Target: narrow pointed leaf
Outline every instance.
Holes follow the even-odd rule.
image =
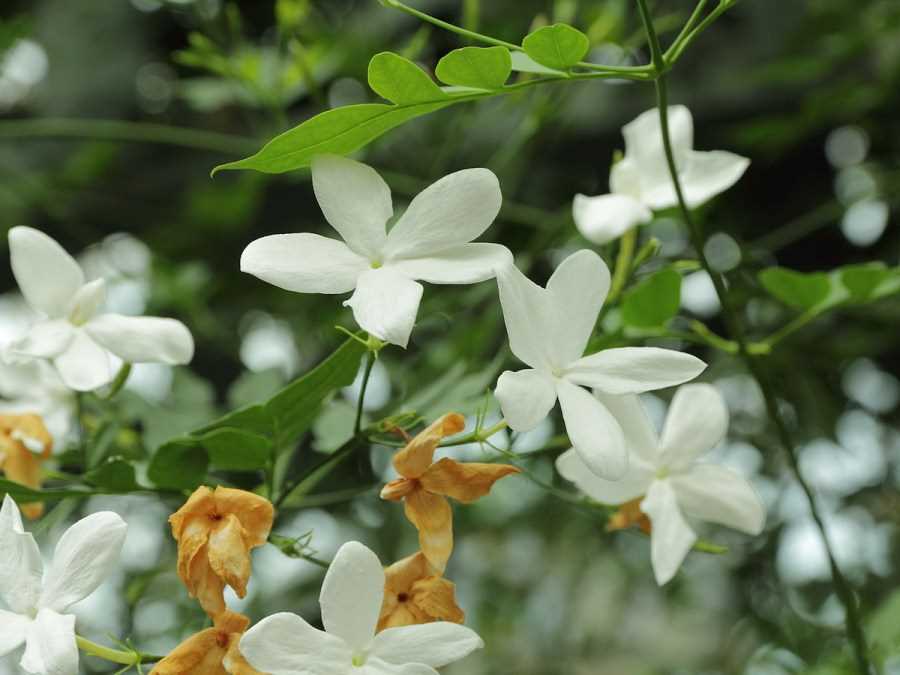
[[[408,105],[362,104],[342,107],[320,113],[292,129],[274,138],[255,154],[244,159],[220,165],[213,169],[213,175],[221,170],[248,169],[268,173],[281,173],[309,166],[313,156],[320,154],[349,154],[368,144],[386,132],[414,118],[441,109],[455,101],[441,92],[442,98],[434,102]]]

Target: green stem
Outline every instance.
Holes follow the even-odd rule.
[[[357,407],[354,428],[354,436],[359,436],[361,431],[362,425],[364,406],[364,401],[370,377],[375,361],[375,353],[371,350],[366,353],[366,359],[359,397],[357,403]]]
[[[480,21],[481,8],[480,4],[480,0],[464,0],[463,5],[463,24],[464,28],[470,31],[477,32]]]
[[[110,120],[63,118],[43,118],[27,120],[5,120],[0,123],[0,138],[20,139],[24,137],[77,137],[98,140],[121,141],[135,141],[178,146],[227,154],[241,154],[255,152],[258,148],[258,140],[239,136],[152,123]]]
[[[623,235],[620,240],[620,244],[609,293],[604,304],[612,306],[624,288],[630,275],[637,236],[637,232],[636,228],[632,228]]]
[[[702,265],[712,280],[722,307],[723,316],[732,336],[738,344],[740,356],[760,387],[767,409],[790,467],[808,502],[813,519],[819,531],[828,557],[834,589],[845,609],[845,620],[848,637],[852,645],[860,675],[870,675],[872,671],[869,661],[867,644],[853,590],[837,563],[832,544],[828,536],[818,501],[802,473],[789,429],[780,409],[774,389],[760,361],[749,348],[738,313],[733,308],[723,279],[710,265],[704,251],[705,237],[697,221],[693,218],[685,200],[671,143],[668,115],[668,95],[664,69],[666,62],[645,0],[636,0],[649,43],[653,65],[658,75],[655,81],[661,131],[665,156],[680,212],[689,231],[690,238]],[[717,10],[723,11],[733,4],[730,0],[722,0]],[[700,31],[715,11],[691,33]]]
[[[719,5],[705,18],[685,36],[679,36],[680,40],[676,40],[665,53],[664,59],[668,69],[678,60],[687,48],[693,41],[725,12],[736,4],[736,0],[720,0]]]
[[[469,434],[461,438],[444,443],[440,443],[440,447],[450,447],[462,445],[470,443],[479,443],[484,442],[500,431],[507,428],[508,424],[505,419],[486,429],[476,430]]]
[[[163,657],[145,654],[135,651],[131,651],[117,650],[97,644],[81,636],[76,636],[76,643],[79,649],[86,654],[100,658],[110,662],[123,665],[134,666],[144,663],[156,662],[161,661]]]
[[[514,51],[524,51],[524,49],[519,45],[485,35],[442,20],[407,5],[399,0],[378,0],[386,7],[396,9],[421,20],[472,40],[496,46],[501,46]],[[652,69],[646,66],[620,66],[602,65],[585,62],[580,62],[575,65],[581,68],[618,75],[620,77],[632,77],[632,79],[646,79]]]
[[[121,391],[132,371],[132,363],[124,363],[121,367],[112,383],[111,384],[108,392],[102,398],[105,400],[111,400]]]

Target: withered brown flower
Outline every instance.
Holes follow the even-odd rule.
[[[41,417],[34,414],[17,414],[15,415],[0,415],[0,467],[9,479],[34,489],[40,488],[42,484],[42,462],[52,454],[53,440]],[[39,518],[44,512],[44,503],[34,502],[21,505],[21,511],[29,519]]]
[[[379,632],[388,628],[440,621],[463,623],[465,618],[464,612],[456,603],[454,584],[441,576],[440,572],[430,565],[421,551],[413,555],[396,562],[385,569],[385,594],[377,628]]]
[[[205,611],[214,618],[225,610],[223,593],[225,585],[231,586],[239,597],[244,597],[251,570],[250,550],[266,543],[274,520],[274,507],[266,498],[238,489],[219,487],[212,489],[202,486],[195,491],[184,505],[169,519],[174,537],[178,543],[178,573],[192,597],[196,597]]]
[[[249,619],[243,615],[226,610],[217,617],[213,627],[200,631],[185,640],[153,668],[150,675],[263,675],[248,664],[239,651],[240,638],[249,626]]]
[[[447,458],[433,462],[434,453],[441,439],[464,430],[465,419],[457,413],[449,413],[434,422],[410,441],[407,446],[394,456],[393,465],[402,477],[386,484],[381,493],[381,498],[396,501],[403,500],[406,515],[419,531],[420,549],[430,564],[442,574],[453,548],[452,511],[446,496],[464,503],[470,503],[489,493],[493,484],[502,477],[519,472],[519,468],[506,464],[476,463],[463,463]]]

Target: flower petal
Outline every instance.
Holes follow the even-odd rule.
[[[498,178],[490,171],[483,168],[472,168],[452,173],[440,179],[418,194],[388,234],[384,252],[389,259],[422,257],[458,244],[470,242],[480,236],[493,222],[500,209],[502,198]]]
[[[0,610],[0,658],[21,646],[25,642],[27,630],[30,623],[30,619],[19,614],[3,610]]]
[[[564,367],[582,356],[595,326],[601,308],[610,288],[610,271],[598,254],[586,249],[582,249],[570,255],[560,263],[548,281],[547,287],[558,314],[558,319],[553,326],[554,338],[553,349],[557,367]]]
[[[573,217],[579,232],[587,239],[596,244],[604,244],[617,238],[637,225],[649,222],[652,218],[652,212],[640,201],[630,196],[619,194],[609,194],[590,197],[578,193],[573,200]]]
[[[371,259],[379,253],[386,239],[386,224],[393,214],[390,188],[377,172],[367,165],[336,155],[320,155],[313,158],[311,165],[312,182],[316,198],[327,220],[346,242],[350,249],[361,256]]]
[[[109,353],[95,341],[84,330],[76,330],[73,335],[73,339],[65,351],[54,359],[54,364],[65,385],[76,391],[92,391],[111,382],[115,375]]]
[[[369,261],[351,250],[344,242],[310,233],[297,233],[266,236],[250,243],[243,251],[240,263],[241,270],[277,287],[290,291],[304,293],[340,294],[351,291],[355,288],[358,275],[370,266]]]
[[[13,362],[19,358],[54,358],[60,355],[69,347],[75,336],[75,331],[70,323],[64,319],[53,319],[39,322],[30,327],[28,333],[10,343],[4,350],[5,357]]]
[[[439,675],[436,670],[424,664],[412,663],[401,665],[389,663],[377,657],[370,657],[359,671],[359,675]]]
[[[752,535],[758,535],[764,528],[766,516],[765,506],[749,481],[739,474],[727,468],[711,464],[704,463],[693,465],[688,472],[673,474],[670,479],[679,504],[686,514],[699,519],[724,525]]]
[[[84,275],[78,263],[52,238],[40,231],[32,228],[19,226],[9,230],[8,236],[12,270],[23,295],[30,306],[52,318],[64,317],[68,311],[74,295],[84,285]]]
[[[43,565],[39,549],[31,533],[24,532],[20,512],[14,500],[7,494],[0,509],[0,577],[0,595],[11,610],[20,613],[30,613],[35,609],[42,587]]]
[[[209,563],[214,572],[230,586],[234,589],[239,598],[243,598],[246,594],[246,586],[250,576],[251,570],[250,552],[244,541],[240,522],[235,514],[227,514],[219,522],[219,526],[210,535],[208,541],[208,551]]]
[[[577,360],[566,369],[566,379],[577,384],[593,387],[602,392],[615,395],[640,393],[681,384],[698,376],[706,367],[705,363],[692,355],[673,350],[650,347],[625,347],[604,350]]]
[[[25,671],[42,675],[72,675],[78,672],[79,655],[75,635],[75,615],[63,615],[46,608],[40,610],[27,629],[26,648],[21,660],[20,665]]]
[[[720,443],[727,433],[729,418],[728,411],[723,397],[714,386],[703,383],[693,383],[681,387],[676,391],[668,411],[660,443],[661,460],[668,466],[674,468],[686,466],[698,456],[710,450]]]
[[[85,325],[85,331],[98,343],[128,363],[160,363],[172,365],[186,364],[192,359],[194,351],[194,343],[192,335],[186,326],[178,320],[166,318],[106,314],[93,319]]]
[[[378,557],[369,549],[359,542],[352,541],[343,545],[338,551],[325,576],[320,595],[320,602],[324,627],[329,634],[341,638],[355,651],[364,650],[369,644],[374,636],[384,597],[385,574]]]
[[[512,254],[505,246],[491,243],[463,243],[424,256],[400,259],[390,261],[390,267],[412,279],[438,284],[472,284],[494,278],[498,269],[512,262]]]
[[[80,288],[73,298],[68,318],[70,322],[76,325],[81,325],[91,319],[105,303],[107,296],[106,283],[104,279],[100,278],[87,283]]]
[[[453,498],[463,503],[471,503],[488,494],[495,482],[506,476],[522,472],[516,467],[508,464],[494,463],[459,462],[449,458],[443,458],[430,467],[420,478],[421,485],[429,492]]]
[[[92,514],[78,521],[63,534],[56,547],[53,560],[48,571],[40,601],[40,606],[60,612],[91,594],[117,567],[128,527],[119,515],[109,511]]]
[[[675,492],[668,480],[653,482],[640,506],[641,510],[648,515],[652,523],[651,544],[651,560],[657,582],[661,587],[673,578],[696,540],[696,535],[686,522],[679,507]]]
[[[654,424],[650,419],[637,394],[614,395],[598,392],[594,394],[614,417],[623,431],[628,450],[649,466],[657,466],[659,459],[659,442]]]
[[[299,616],[288,613],[278,613],[263,619],[248,630],[240,640],[239,648],[245,659],[256,669],[270,675],[347,675],[351,668],[353,654],[349,646],[339,637],[315,629]]]
[[[420,548],[432,566],[442,573],[445,569],[453,548],[452,511],[448,501],[442,496],[430,493],[423,489],[416,489],[404,498],[404,508],[406,516],[418,530]]]
[[[556,469],[562,477],[576,485],[580,491],[592,499],[601,503],[613,505],[620,505],[644,495],[653,479],[654,470],[634,456],[629,457],[628,469],[624,476],[618,480],[605,480],[596,475],[587,465],[576,450],[572,448],[560,455],[556,461]]]
[[[359,275],[355,292],[343,304],[352,308],[355,319],[361,328],[380,339],[405,348],[414,325],[423,291],[422,285],[412,280],[390,267],[383,267],[376,269],[368,269]]]
[[[421,477],[432,464],[435,450],[443,438],[456,434],[464,430],[465,426],[465,418],[457,413],[449,413],[440,417],[419,433],[402,449],[393,456],[393,466],[400,475],[406,478],[413,479]]]
[[[641,200],[655,208],[670,206],[674,203],[649,204],[645,194],[658,189],[669,189],[675,198],[664,150],[658,108],[653,108],[643,113],[622,128],[626,146],[626,159],[634,164],[636,171],[640,176],[642,188]],[[691,113],[685,106],[678,105],[668,107],[669,133],[676,164],[680,172],[693,145],[693,123]]]
[[[696,208],[734,185],[744,174],[750,163],[749,159],[727,151],[712,151],[706,152],[692,151],[689,155],[681,176],[685,199],[690,208]]]
[[[511,351],[521,361],[534,368],[548,372],[554,368],[553,346],[558,315],[549,293],[526,277],[513,263],[499,269],[497,275],[500,302]]]
[[[156,664],[151,672],[152,675],[183,675],[187,673],[194,675],[220,675],[223,671],[222,664],[225,653],[218,643],[220,632],[215,628],[208,628],[192,635],[183,641],[164,658]]]
[[[274,521],[274,505],[266,498],[248,491],[218,486],[214,493],[215,510],[220,514],[235,514],[244,529],[243,537],[249,547],[263,546],[267,541]]]
[[[500,405],[504,417],[513,430],[522,432],[532,430],[549,414],[556,402],[556,390],[551,377],[533,368],[519,371],[505,371],[498,379],[494,394]]]
[[[472,652],[484,646],[482,639],[473,630],[455,623],[447,622],[434,622],[426,624],[393,628],[387,629],[376,636],[371,649],[371,654],[393,664],[421,663],[434,668],[439,668],[468,656]]]
[[[624,476],[628,468],[628,456],[622,430],[615,419],[603,405],[586,390],[565,380],[560,380],[557,384],[557,390],[568,435],[573,446],[587,466],[600,477],[609,480],[618,480]]]

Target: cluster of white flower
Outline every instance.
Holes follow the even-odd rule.
[[[544,288],[532,282],[515,265],[512,253],[497,243],[472,243],[489,228],[501,208],[498,178],[487,169],[469,169],[446,176],[421,192],[388,231],[393,210],[389,186],[372,168],[339,156],[320,156],[312,164],[313,187],[326,219],[344,241],[309,233],[272,235],[250,243],[241,257],[241,269],[279,287],[300,293],[352,294],[346,301],[360,327],[380,340],[406,348],[416,320],[425,281],[438,284],[471,284],[495,278],[512,353],[530,368],[500,375],[494,392],[507,423],[515,431],[530,431],[549,415],[558,399],[572,448],[557,458],[558,472],[598,502],[634,507],[634,522],[651,534],[652,565],[660,585],[672,579],[697,538],[685,517],[714,521],[755,535],[764,527],[765,509],[747,480],[724,468],[695,460],[720,442],[728,429],[728,414],[720,394],[709,384],[686,384],[675,393],[660,440],[636,395],[694,380],[707,367],[698,357],[668,349],[627,346],[584,355],[610,287],[610,272],[600,256],[589,250],[575,251],[559,265]],[[182,364],[190,361],[194,345],[187,327],[174,320],[98,313],[104,301],[104,280],[86,281],[80,266],[50,236],[19,226],[9,232],[13,272],[28,303],[42,316],[25,336],[4,348],[6,360],[41,362],[31,381],[50,383],[40,391],[91,391],[110,384],[122,363],[147,362]],[[366,673],[370,675],[425,675],[481,646],[481,639],[469,629],[446,621],[375,632],[384,596],[384,571],[375,553],[352,541],[340,549],[325,578],[321,598],[324,633],[293,614],[277,614],[258,623],[239,641],[242,654],[254,668],[277,675]],[[41,557],[30,534],[25,534],[15,504],[7,496],[0,519],[0,592],[12,611],[0,611],[0,656],[26,643],[21,665],[27,672],[67,675],[78,670],[73,617],[60,613],[94,589],[115,563],[126,525],[114,514],[95,514],[77,523],[63,536],[46,582],[41,586]],[[672,206],[676,200],[666,168],[657,111],[649,111],[625,127],[626,155],[612,168],[610,196],[574,198],[574,219],[581,232],[593,242],[606,242],[652,217],[652,210]],[[697,152],[692,149],[692,120],[686,108],[670,110],[676,161],[690,206],[696,206],[733,184],[746,169],[748,160],[725,152]],[[35,387],[4,386],[22,398]]]

